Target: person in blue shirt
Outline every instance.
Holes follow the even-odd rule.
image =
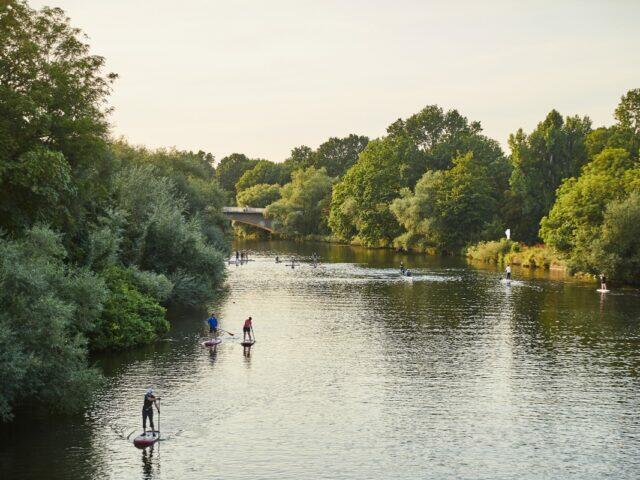
[[[208,319],[207,322],[209,326],[209,332],[214,336],[212,337],[217,338],[218,334],[218,321],[216,317],[212,314],[211,315]]]

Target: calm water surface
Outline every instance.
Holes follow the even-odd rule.
[[[110,379],[80,418],[38,422],[24,420],[3,431],[0,447],[0,478],[139,479],[422,479],[426,478],[497,479],[507,478],[626,479],[640,478],[640,297],[632,291],[601,296],[594,285],[567,280],[559,274],[515,270],[511,286],[501,285],[499,271],[470,266],[458,259],[441,259],[327,245],[284,242],[245,242],[238,246],[252,251],[254,261],[244,266],[229,266],[228,292],[216,305],[224,328],[239,335],[245,317],[252,314],[258,341],[247,355],[236,339],[227,338],[214,352],[201,347],[205,317],[196,313],[176,315],[169,338],[148,348],[97,359]],[[145,389],[151,384],[162,398],[160,425],[164,439],[152,449],[137,450],[130,441],[140,429],[140,412]],[[295,253],[306,263],[295,269],[273,262],[276,253],[288,260]],[[416,272],[413,283],[400,278],[395,267],[402,261]],[[322,264],[314,269],[308,262],[313,250],[322,256]]]

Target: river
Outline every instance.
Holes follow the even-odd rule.
[[[205,337],[203,313],[174,314],[172,331],[165,340],[143,349],[97,358],[109,379],[80,417],[36,421],[24,418],[2,431],[0,478],[5,479],[318,479],[535,479],[638,478],[640,470],[640,298],[633,290],[599,295],[595,286],[566,278],[560,273],[515,269],[511,286],[502,285],[498,270],[466,263],[463,259],[402,255],[389,251],[313,243],[238,241],[237,247],[249,250],[253,261],[241,266],[229,265],[228,290],[215,305],[223,328],[234,333],[212,352],[199,344]],[[137,450],[130,441],[140,429],[141,398],[150,384],[161,397],[161,441],[148,450]],[[239,345],[243,319],[253,315],[257,342],[248,353]],[[396,268],[401,260],[414,272],[413,283],[400,278]],[[305,263],[295,268],[273,262],[276,254],[288,261],[295,254]],[[313,269],[308,259],[315,250],[322,263]]]

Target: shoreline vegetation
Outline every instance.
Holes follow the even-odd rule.
[[[108,97],[117,75],[104,72],[105,58],[91,54],[82,34],[58,8],[31,9],[25,1],[13,0],[0,4],[0,380],[0,422],[7,422],[23,412],[67,413],[81,411],[89,394],[104,380],[101,371],[90,364],[90,353],[127,349],[153,342],[169,330],[168,307],[204,307],[221,287],[225,278],[224,260],[230,251],[231,229],[221,210],[228,197],[215,178],[214,157],[208,153],[137,147],[110,136]]]

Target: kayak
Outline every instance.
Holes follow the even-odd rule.
[[[217,345],[221,343],[223,339],[219,338],[214,338],[216,339],[210,339],[203,342],[202,341],[202,346],[205,347],[209,347]]]
[[[145,448],[154,444],[160,439],[160,431],[148,431],[141,434],[134,439],[133,442],[134,445],[139,448]]]
[[[243,347],[251,347],[255,342],[255,340],[251,341],[244,341],[240,343]]]

